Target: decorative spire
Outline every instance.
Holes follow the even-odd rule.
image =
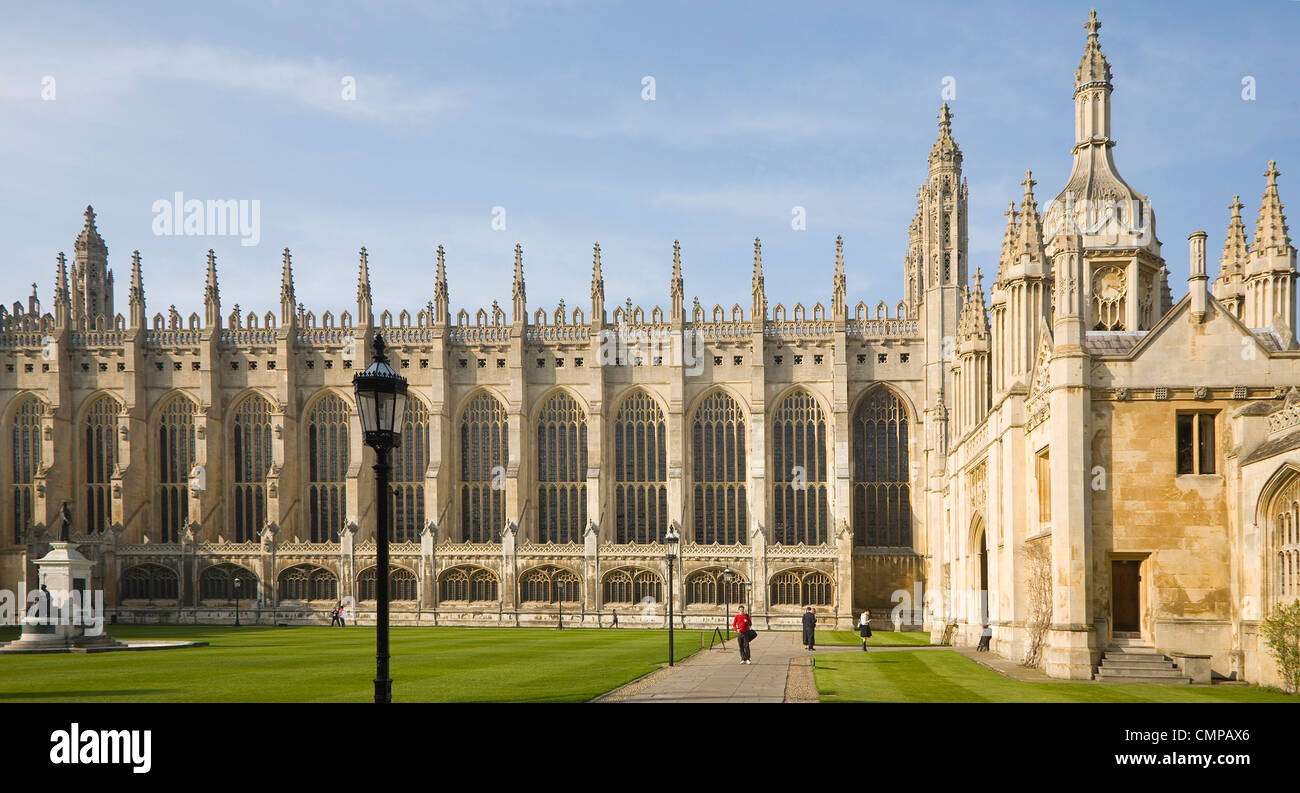
[[[1265,175],[1267,179],[1266,188],[1259,213],[1252,246],[1252,251],[1258,255],[1273,253],[1284,256],[1288,255],[1292,249],[1289,231],[1278,191],[1277,178],[1280,174],[1276,167],[1275,161],[1270,161]]]
[[[1242,212],[1243,206],[1238,195],[1234,195],[1234,200],[1230,206],[1231,214],[1221,258],[1219,275],[1217,280],[1225,283],[1232,279],[1240,279],[1249,260],[1250,246],[1247,240]]]
[[[68,326],[71,316],[71,300],[69,290],[68,273],[64,252],[59,252],[56,258],[56,280],[54,292],[54,311],[56,327],[61,328]]]
[[[445,255],[443,246],[439,244],[436,250],[436,265],[433,316],[435,324],[445,326],[449,321],[449,292],[446,275],[445,262]]]
[[[296,299],[294,287],[290,250],[286,246],[283,250],[281,296],[281,325],[289,325],[296,320]]]
[[[106,252],[106,246],[97,229],[95,212],[92,205],[87,205],[84,214],[85,222],[82,230],[76,240],[75,247],[75,252],[99,251]]]
[[[684,319],[683,293],[684,285],[682,275],[680,253],[680,244],[678,240],[674,240],[673,247],[673,272],[670,286],[671,308],[671,320],[675,322]]]
[[[1088,33],[1087,41],[1083,55],[1076,73],[1076,91],[1091,84],[1100,83],[1110,89],[1112,75],[1110,67],[1101,49],[1099,39],[1099,31],[1101,26],[1094,8],[1090,13],[1090,19],[1084,26]]]
[[[929,158],[929,163],[932,169],[941,165],[960,165],[962,157],[960,150],[953,137],[951,124],[952,114],[946,102],[941,107],[938,115],[939,123],[939,136],[932,148]]]
[[[1018,215],[1014,202],[1009,202],[1008,209],[1005,213],[1007,220],[1007,224],[1000,256],[998,273],[996,280],[1000,281],[1007,275],[1008,271],[1016,257],[1017,221]]]
[[[522,246],[517,243],[515,247],[514,277],[513,286],[513,322],[526,322],[526,297],[522,257]]]
[[[593,261],[591,283],[591,291],[592,307],[591,322],[597,324],[603,324],[605,319],[604,305],[605,293],[599,243],[595,242],[593,246]]]
[[[204,298],[205,306],[205,326],[209,328],[218,328],[221,322],[220,298],[216,264],[215,250],[209,249],[207,256],[207,271]]]
[[[833,282],[832,307],[832,315],[836,318],[844,318],[846,314],[846,278],[844,268],[842,236],[837,235],[836,242],[835,271]]]
[[[1035,259],[1041,258],[1044,254],[1043,230],[1033,190],[1035,183],[1030,170],[1026,170],[1026,177],[1021,184],[1025,187],[1021,208],[1015,248],[1013,254],[1016,258],[1026,254]]]
[[[761,250],[761,240],[756,236],[754,243],[754,263],[752,281],[752,290],[753,302],[751,319],[753,323],[760,325],[766,320],[766,302]]]
[[[372,293],[368,267],[368,255],[367,250],[363,245],[359,252],[359,268],[357,292],[358,322],[373,325]]]

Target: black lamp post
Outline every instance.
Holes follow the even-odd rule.
[[[668,568],[668,616],[669,638],[669,654],[668,659],[670,667],[674,665],[674,647],[673,618],[674,594],[674,580],[673,576],[675,563],[677,558],[676,553],[679,541],[675,525],[670,523],[664,538],[664,542],[667,552],[665,558]]]
[[[353,378],[354,388],[364,443],[376,451],[376,461],[373,467],[377,481],[376,528],[375,533],[377,554],[376,577],[376,654],[375,703],[390,703],[392,683],[389,674],[389,522],[390,500],[389,483],[391,450],[400,446],[408,382],[392,369],[384,353],[385,345],[382,335],[376,334],[373,341],[373,356],[371,364]]]
[[[731,616],[729,612],[729,602],[730,588],[734,579],[734,573],[728,568],[724,568],[722,576],[724,595],[724,622],[726,626],[726,639],[729,640],[730,636]]]
[[[240,626],[239,604],[241,580],[238,576],[233,579],[234,596],[235,602],[235,625],[236,627]]]

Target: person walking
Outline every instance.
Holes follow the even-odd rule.
[[[812,606],[808,606],[802,618],[803,644],[807,650],[812,651],[815,649],[815,628],[817,621],[814,608]]]
[[[616,608],[613,612],[613,618],[611,628],[615,628],[615,629],[619,627],[619,621],[618,616]]]
[[[337,603],[332,612],[331,627],[337,625],[341,627],[345,627],[343,620],[342,613],[343,613],[341,601]]]
[[[870,614],[869,609],[864,609],[859,618],[858,625],[859,634],[862,641],[862,650],[867,652],[867,641],[872,635],[870,624]]]
[[[737,613],[733,620],[733,627],[737,634],[741,660],[741,664],[751,664],[750,642],[752,621],[747,614],[744,605],[739,605]]]

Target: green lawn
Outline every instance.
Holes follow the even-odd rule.
[[[873,631],[873,635],[868,641],[868,647],[877,646],[930,646],[930,634],[926,632],[913,632]],[[862,640],[856,630],[848,631],[829,631],[817,630],[816,635],[817,645],[832,646],[860,646]]]
[[[210,647],[96,654],[0,655],[0,702],[361,702],[373,700],[375,636],[373,628],[176,626],[114,626],[109,631],[116,639],[180,639],[209,641]],[[653,670],[667,659],[667,634],[663,631],[621,630],[395,627],[389,636],[395,702],[583,702]],[[675,656],[679,661],[700,649],[698,631],[675,631]],[[17,628],[0,629],[0,642],[16,638]]]
[[[1236,702],[1300,702],[1300,698],[1251,686],[1220,685],[1208,686],[1176,686],[1074,682],[1025,683],[1012,680],[979,665],[951,650],[905,651],[857,654],[831,654],[816,657],[814,672],[821,702],[1172,702],[1181,703]]]

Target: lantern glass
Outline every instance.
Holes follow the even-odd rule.
[[[364,432],[375,432],[378,428],[378,418],[376,408],[376,392],[358,387],[356,391],[357,403],[361,426]]]

